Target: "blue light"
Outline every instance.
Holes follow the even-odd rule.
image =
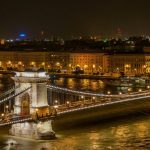
[[[22,37],[26,37],[26,34],[24,33],[20,33],[19,36]]]

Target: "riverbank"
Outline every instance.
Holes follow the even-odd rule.
[[[85,79],[103,79],[118,80],[119,78],[120,77],[106,76],[98,75],[84,74],[69,74],[57,73],[53,74],[49,73],[47,74],[51,77],[49,78],[57,78],[55,79],[63,77],[64,78],[70,78]]]

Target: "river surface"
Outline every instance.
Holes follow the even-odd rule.
[[[88,126],[75,128],[70,130],[65,130],[58,133],[56,134],[57,138],[53,140],[49,141],[39,141],[17,138],[9,136],[8,135],[6,129],[3,132],[1,128],[0,141],[0,149],[9,150],[42,150],[42,148],[44,148],[48,150],[149,150],[150,148],[150,117],[148,116],[140,116],[135,118],[130,116],[129,118],[125,118],[117,120],[112,120],[108,122],[103,122],[96,124],[92,124]],[[5,144],[12,140],[16,140],[17,144],[12,146]]]
[[[56,133],[56,139],[49,141],[39,141],[20,138],[14,137],[8,135],[8,128],[0,128],[0,150],[150,150],[150,114],[146,114],[141,112],[135,117],[134,115],[128,116],[122,118],[118,118],[105,121],[94,124],[86,125],[79,127],[67,130],[65,129]],[[80,88],[84,90],[90,90],[93,84],[93,90],[101,92],[101,91],[108,90],[105,85],[101,81],[89,80],[78,80],[70,79],[65,80],[62,79],[55,81],[55,85],[66,86],[72,88],[78,89]],[[7,144],[13,140],[17,143],[13,145]],[[111,90],[110,88],[109,86],[109,90]]]

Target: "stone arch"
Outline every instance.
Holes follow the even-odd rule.
[[[29,115],[30,113],[30,97],[28,93],[25,93],[21,98],[21,114],[24,115]]]

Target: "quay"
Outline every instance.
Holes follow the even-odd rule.
[[[108,79],[113,80],[117,80],[120,78],[118,77],[109,76],[99,75],[85,74],[73,74],[59,73],[49,73],[47,74],[51,77],[49,78],[58,78],[62,77],[66,78],[70,78],[85,79],[99,79],[103,80]]]

